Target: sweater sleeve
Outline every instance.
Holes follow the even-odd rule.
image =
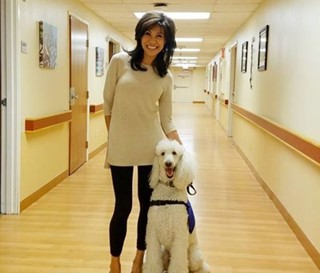
[[[168,80],[168,81],[164,89],[164,91],[159,101],[159,113],[161,125],[164,132],[166,134],[175,130],[176,130],[176,128],[173,122],[172,117],[172,95],[173,83],[173,79],[172,75],[170,71],[169,70],[167,76]]]
[[[116,86],[118,75],[118,66],[119,62],[117,56],[118,55],[114,55],[111,60],[108,67],[106,75],[106,79],[105,84],[103,96],[104,98],[104,115],[106,116],[111,115]]]

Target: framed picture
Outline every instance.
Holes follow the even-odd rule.
[[[268,43],[269,29],[269,25],[267,25],[259,31],[259,39],[258,58],[258,69],[259,71],[263,71],[267,69],[267,65],[268,49]]]
[[[248,41],[247,41],[243,43],[242,46],[241,63],[241,71],[242,73],[246,73],[247,71],[247,67],[248,51]]]
[[[215,61],[214,64],[212,68],[212,81],[215,82],[217,81],[217,71],[218,69],[217,64]]]
[[[99,77],[103,76],[104,72],[104,49],[100,47],[96,47],[96,76]]]
[[[56,67],[57,61],[57,27],[54,26],[40,20],[39,25],[39,67],[52,69]]]

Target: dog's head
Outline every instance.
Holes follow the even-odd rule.
[[[150,184],[151,188],[155,188],[159,181],[166,183],[175,187],[180,190],[184,190],[193,180],[193,167],[191,163],[189,155],[185,152],[184,147],[174,140],[165,139],[160,141],[156,147],[155,156],[151,175],[150,180]]]

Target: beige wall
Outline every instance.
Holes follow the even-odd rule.
[[[229,73],[230,54],[229,50],[234,43],[238,45],[236,80],[235,79],[236,92],[235,103],[245,109],[319,145],[320,145],[320,110],[319,106],[320,96],[319,88],[320,84],[318,57],[320,53],[320,35],[314,35],[313,30],[320,25],[320,19],[319,14],[320,4],[318,0],[303,1],[297,0],[265,0],[257,11],[242,27],[225,46],[226,62],[228,67],[224,73]],[[320,251],[320,214],[316,211],[320,206],[320,166],[309,160],[294,150],[240,116],[235,113],[233,121],[233,139],[248,159],[253,167],[266,184],[270,188],[318,251]],[[257,69],[258,33],[267,23],[270,27],[268,57],[268,69],[260,73]],[[249,52],[248,73],[240,73],[241,46],[245,41],[249,41]],[[249,82],[250,74],[252,37],[255,38],[253,53],[253,87],[251,90]],[[220,86],[230,86],[229,75],[225,75]],[[226,90],[218,90],[219,95],[228,98],[228,92],[219,93]],[[217,54],[212,60],[218,62],[221,55]]]
[[[20,53],[21,93],[22,105],[21,110],[21,163],[20,200],[24,199],[63,173],[68,169],[68,158],[69,130],[67,124],[62,124],[34,133],[24,133],[24,122],[26,118],[37,118],[69,110],[69,44],[68,17],[70,13],[87,23],[89,31],[88,82],[89,99],[87,104],[103,104],[102,92],[106,76],[100,77],[95,77],[95,46],[105,47],[105,52],[108,52],[106,39],[108,35],[128,49],[132,45],[132,41],[122,35],[76,0],[58,0],[54,1],[44,0],[29,0],[20,2],[20,15],[19,24],[21,40],[27,43],[27,54]],[[55,69],[39,69],[39,21],[44,21],[57,27],[58,33],[58,54],[57,65]],[[107,133],[104,125],[103,114],[99,113],[92,115],[88,114],[89,126],[88,135],[90,153],[105,143],[107,138]]]

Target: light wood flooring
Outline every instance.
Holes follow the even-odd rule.
[[[229,139],[204,104],[185,104],[174,104],[174,113],[175,121],[186,149],[194,155],[197,163],[197,177],[195,184],[198,193],[190,198],[193,205],[197,221],[197,230],[201,248],[207,262],[211,265],[212,273],[320,273],[262,188]],[[88,162],[72,175],[19,215],[13,216],[0,216],[0,273],[107,273],[109,266],[108,225],[113,207],[113,194],[109,171],[103,168],[104,150]],[[122,273],[129,273],[135,250],[137,203],[135,198],[134,207],[128,225],[128,232],[122,257]]]

